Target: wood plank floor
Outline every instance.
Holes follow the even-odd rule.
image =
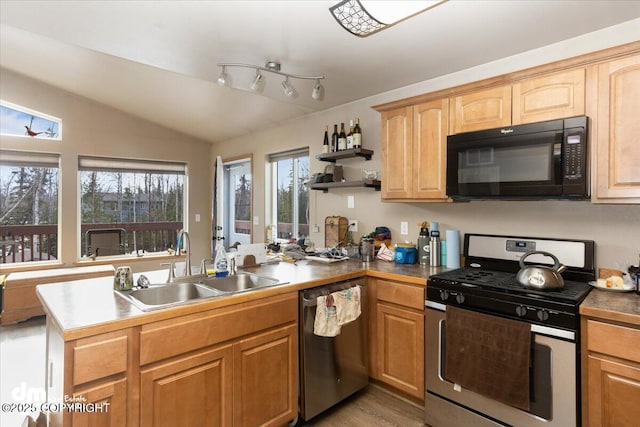
[[[39,317],[16,325],[0,327],[0,403],[44,403],[45,367],[45,317]],[[324,427],[424,427],[424,409],[373,385],[366,389],[353,395],[348,399],[304,424],[305,426]],[[0,427],[20,427],[27,414],[2,411],[0,415]]]

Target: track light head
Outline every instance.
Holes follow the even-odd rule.
[[[288,76],[282,81],[281,85],[284,93],[287,97],[293,97],[294,93],[294,89],[289,82],[289,78]]]
[[[222,66],[222,70],[220,74],[217,79],[217,83],[222,86],[226,85],[227,80],[226,66]]]
[[[261,84],[263,81],[263,76],[257,68],[256,70],[256,75],[252,83],[251,84],[250,89],[254,91],[258,91],[260,88]]]
[[[323,89],[322,85],[320,84],[320,80],[318,79],[315,84],[313,88],[311,97],[315,100],[319,100],[321,97]]]

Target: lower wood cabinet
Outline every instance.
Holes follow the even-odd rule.
[[[103,427],[119,427],[127,425],[127,379],[119,379],[121,380],[106,381],[90,387],[77,389],[73,395],[73,401],[66,402],[74,405],[74,403],[88,407],[95,408],[95,411],[84,410],[70,411],[73,425],[78,426]]]
[[[369,287],[372,298],[370,306],[375,308],[375,313],[372,317],[371,330],[371,347],[370,352],[372,362],[370,372],[371,377],[419,400],[424,400],[424,286],[378,279],[369,279]]]
[[[586,338],[587,353],[583,358],[583,425],[593,427],[612,427],[637,425],[640,415],[640,330],[636,327],[614,324],[589,319],[583,320],[583,333]]]
[[[384,382],[415,397],[424,398],[424,314],[382,303],[378,303],[377,308],[378,341],[377,346],[378,352],[379,378]]]
[[[233,384],[234,406],[233,410],[234,426],[248,426],[285,425],[297,416],[298,384],[297,386],[298,363],[297,326],[293,324],[285,327],[255,335],[241,340],[234,345],[234,376]]]
[[[170,427],[179,425],[200,426],[232,426],[233,390],[233,345],[227,345],[206,350],[144,370],[140,373],[140,394],[141,398],[140,425],[145,426]]]

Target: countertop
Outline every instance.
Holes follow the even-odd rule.
[[[632,292],[614,292],[603,290],[593,289],[588,295],[582,303],[580,307],[580,315],[601,319],[606,321],[621,322],[640,327],[640,296]]]
[[[282,285],[269,287],[217,297],[160,310],[144,312],[113,292],[113,277],[107,277],[57,283],[37,286],[37,293],[47,313],[58,327],[66,340],[78,339],[87,336],[140,325],[147,323],[204,311],[335,282],[366,276],[400,281],[425,287],[428,275],[447,270],[445,268],[403,264],[381,261],[366,263],[354,260],[343,261],[327,264],[315,261],[302,260],[295,264],[283,262],[242,269],[247,272],[277,278],[286,283]],[[154,283],[164,283],[167,277],[167,269],[144,273]],[[134,274],[134,281],[138,275]]]

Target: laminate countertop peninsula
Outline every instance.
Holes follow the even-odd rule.
[[[169,308],[146,312],[139,309],[113,291],[113,278],[109,277],[63,282],[37,286],[37,293],[47,314],[59,329],[65,341],[136,326],[144,324],[242,303],[322,285],[366,276],[399,281],[416,285],[426,286],[428,275],[447,270],[446,268],[404,264],[398,264],[378,260],[368,263],[352,260],[324,264],[316,261],[302,260],[294,264],[286,262],[267,264],[258,267],[244,268],[238,271],[276,278],[285,283],[281,285],[268,287],[201,300]],[[154,283],[163,283],[167,280],[168,269],[149,272],[142,272]],[[138,275],[134,273],[134,282]]]

